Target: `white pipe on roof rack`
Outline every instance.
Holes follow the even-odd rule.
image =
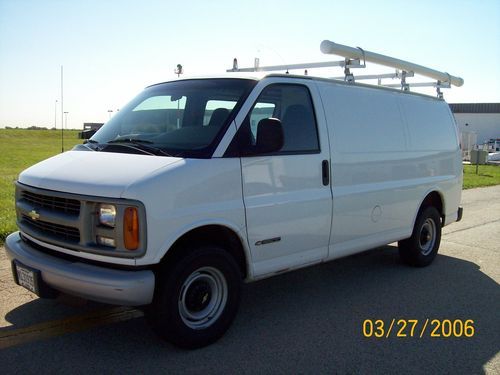
[[[412,71],[415,73],[444,82],[448,82],[458,87],[463,85],[464,81],[462,78],[453,76],[445,72],[442,72],[409,62],[372,52],[364,50],[360,48],[355,48],[335,43],[325,39],[320,46],[321,51],[326,54],[333,54],[352,59],[363,59],[370,62],[399,69],[406,71]]]

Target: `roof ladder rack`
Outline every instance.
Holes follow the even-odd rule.
[[[347,82],[352,83],[358,80],[378,79],[378,85],[389,87],[399,87],[404,91],[409,91],[411,87],[435,87],[439,98],[443,98],[441,88],[449,88],[453,85],[459,87],[463,85],[464,81],[462,78],[458,77],[426,67],[406,61],[372,52],[363,49],[359,47],[351,47],[324,40],[319,47],[324,54],[331,54],[344,57],[343,61],[337,61],[306,63],[269,66],[260,66],[259,58],[255,58],[254,67],[248,68],[238,68],[237,58],[233,60],[233,68],[226,71],[229,72],[254,72],[281,71],[285,70],[287,75],[291,69],[305,69],[304,74],[308,74],[307,69],[314,68],[334,67],[336,66],[344,68],[344,76],[333,79],[342,79]],[[352,68],[366,68],[366,62],[370,62],[376,64],[394,68],[396,69],[396,73],[390,74],[364,75],[354,76],[351,71]],[[416,83],[409,83],[405,80],[409,77],[413,77],[416,74],[435,80],[434,82]],[[401,84],[382,84],[382,79],[386,78],[399,79]]]
[[[284,71],[289,75],[289,70],[304,69],[318,68],[331,67],[342,67],[348,71],[352,68],[363,68],[367,66],[360,63],[360,59],[349,59],[347,58],[341,61],[315,62],[308,63],[288,64],[284,65],[264,66],[260,66],[260,60],[257,58],[255,58],[254,67],[243,68],[239,68],[237,59],[235,58],[233,61],[233,68],[225,71],[228,72],[257,72],[280,71]],[[305,75],[307,75],[307,70],[304,71]]]
[[[349,58],[359,58],[362,56],[364,60],[377,64],[390,67],[397,69],[395,78],[400,78],[401,82],[400,85],[392,84],[383,86],[396,87],[400,86],[402,90],[407,91],[412,87],[436,87],[437,96],[442,99],[443,95],[441,91],[442,88],[449,88],[453,85],[458,87],[462,86],[464,82],[462,78],[453,76],[446,72],[442,72],[426,67],[406,61],[368,51],[338,44],[324,39],[320,46],[321,51],[326,54],[333,54]],[[424,83],[406,83],[406,77],[412,77],[415,73],[436,80],[436,82]],[[381,86],[381,79],[386,77],[378,77]],[[398,70],[402,70],[400,76]]]

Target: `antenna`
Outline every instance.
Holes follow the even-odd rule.
[[[180,75],[184,73],[183,70],[183,66],[181,64],[177,64],[176,69],[174,69],[174,74],[177,74],[178,77],[180,77]]]

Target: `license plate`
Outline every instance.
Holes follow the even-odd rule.
[[[15,266],[17,277],[18,284],[24,287],[34,293],[38,295],[39,293],[38,283],[39,271],[32,269],[17,262],[15,262]]]

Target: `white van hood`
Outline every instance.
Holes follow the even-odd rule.
[[[69,151],[38,163],[22,172],[19,177],[20,183],[38,188],[72,193],[107,197],[120,198],[129,185],[147,176],[157,170],[182,160],[178,158],[158,156],[101,152],[81,151]]]

